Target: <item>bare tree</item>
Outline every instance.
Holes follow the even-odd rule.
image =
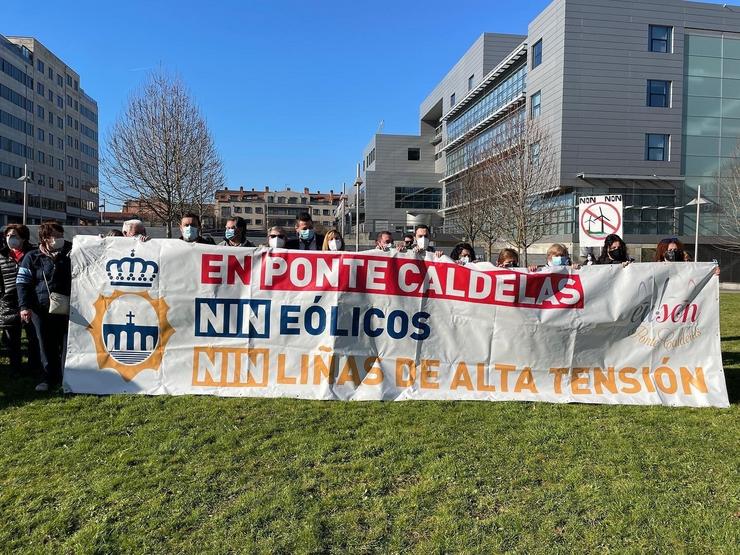
[[[492,245],[499,239],[519,250],[526,266],[528,249],[546,234],[548,221],[553,208],[547,200],[547,195],[557,189],[555,161],[551,141],[545,128],[536,120],[525,119],[523,112],[518,112],[497,129],[489,146],[479,154],[478,168],[482,176],[483,190],[480,216],[482,223],[481,235],[487,240],[490,258]]]
[[[721,205],[720,226],[725,235],[720,240],[720,244],[729,250],[740,251],[740,141],[731,158],[721,171],[721,177],[717,177],[717,182]]]
[[[139,199],[156,218],[167,223],[167,237],[172,237],[172,225],[184,211],[205,212],[205,205],[212,202],[216,190],[223,187],[224,181],[222,164],[204,118],[181,80],[160,70],[150,75],[141,90],[131,96],[125,109],[110,131],[107,143],[108,155],[102,163],[103,173],[111,187],[115,198],[121,202],[133,198]]]
[[[481,212],[482,208],[483,192],[481,174],[474,168],[468,168],[454,181],[446,185],[445,196],[446,219],[450,222],[448,228],[452,233],[461,235],[464,240],[474,244],[481,230],[482,224]]]

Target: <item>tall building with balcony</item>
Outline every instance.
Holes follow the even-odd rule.
[[[692,244],[696,227],[695,211],[686,205],[696,197],[698,185],[709,204],[702,208],[699,244],[707,246],[707,256],[725,257],[708,247],[721,239],[722,189],[727,166],[737,162],[735,154],[740,133],[740,7],[675,0],[618,1],[604,0],[554,0],[528,25],[528,34],[509,37],[516,43],[487,70],[481,52],[489,42],[485,34],[460,60],[454,68],[469,67],[469,71],[451,71],[421,104],[422,132],[436,129],[439,137],[435,169],[443,175],[445,228],[453,231],[457,208],[452,201],[457,187],[465,186],[460,174],[478,164],[482,152],[495,152],[502,130],[511,119],[539,119],[552,142],[556,173],[549,201],[552,207],[549,235],[542,243],[557,241],[578,244],[577,203],[578,195],[622,194],[625,207],[624,233],[634,255],[648,260],[658,239],[675,235]],[[481,68],[480,79],[472,68]]]
[[[296,217],[303,212],[311,214],[315,225],[323,229],[334,228],[336,221],[336,210],[342,196],[331,191],[327,193],[311,192],[306,187],[301,191],[294,191],[289,188],[281,191],[271,191],[268,186],[263,190],[244,190],[243,186],[237,190],[224,189],[216,192],[216,213],[219,227],[224,225],[227,218],[240,217],[245,220],[248,234],[263,235],[269,227],[277,225],[282,226],[289,230],[293,229]]]
[[[95,224],[98,219],[99,188],[98,169],[98,110],[96,101],[85,93],[80,85],[80,76],[36,39],[29,37],[7,37],[0,35],[0,225],[22,221],[23,205],[23,182],[19,180],[27,170],[28,224],[35,224],[51,219],[71,225]]]

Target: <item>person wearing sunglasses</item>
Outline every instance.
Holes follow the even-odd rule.
[[[286,240],[286,236],[284,231],[281,226],[274,226],[269,228],[267,236],[267,246],[271,248],[285,248]]]

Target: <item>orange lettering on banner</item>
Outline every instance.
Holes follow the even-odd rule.
[[[569,372],[569,368],[550,368],[548,372],[554,376],[554,392],[557,394],[562,394],[562,377]]]
[[[325,361],[323,355],[314,355],[313,360],[314,379],[313,382],[315,386],[321,383],[322,378],[326,378],[329,384],[333,384],[335,380],[336,371],[336,362],[335,355],[332,353],[328,358],[328,365]],[[331,352],[330,348],[321,346],[318,351]]]
[[[500,390],[503,392],[508,392],[508,373],[516,370],[516,366],[507,364],[495,363],[494,368],[500,372]]]
[[[384,376],[381,367],[380,368],[381,359],[377,357],[370,357],[365,360],[364,368],[366,375],[362,383],[366,385],[379,385],[383,380]]]
[[[296,384],[296,377],[292,376],[286,376],[285,371],[286,358],[285,354],[278,354],[278,361],[277,384],[290,385]]]
[[[611,393],[616,394],[617,392],[616,378],[615,374],[614,367],[608,367],[606,375],[601,368],[596,367],[593,368],[594,378],[594,387],[597,394],[603,394],[602,385]]]
[[[305,354],[301,355],[300,379],[300,385],[308,385],[308,376],[309,356]]]
[[[194,355],[193,366],[192,385],[203,387],[266,387],[269,379],[269,349],[194,347],[193,351]],[[257,364],[261,358],[261,380],[255,379],[255,373],[259,370]]]
[[[685,367],[681,367],[680,370],[683,389],[685,394],[692,394],[690,385],[693,385],[699,392],[707,394],[708,390],[704,378],[703,367],[695,367],[695,375],[692,375],[690,369]]]
[[[637,372],[637,369],[632,367],[625,367],[620,369],[618,374],[620,381],[626,384],[629,384],[630,387],[622,387],[621,393],[628,394],[633,394],[637,393],[641,391],[641,386],[639,381],[628,374],[633,374]]]
[[[656,391],[652,380],[650,376],[650,367],[642,367],[642,374],[645,385],[648,392],[652,393]]]
[[[412,359],[402,358],[396,359],[396,383],[397,387],[409,387],[416,381],[416,367],[415,363]],[[409,377],[405,379],[405,371],[408,370]]]
[[[495,386],[490,384],[486,384],[487,368],[484,363],[478,363],[476,366],[476,375],[477,391],[495,391]]]
[[[359,386],[361,382],[356,362],[354,356],[348,356],[344,365],[337,379],[337,384],[342,385],[349,381],[353,382],[355,386]]]
[[[433,369],[439,366],[440,362],[439,360],[430,360],[424,359],[421,363],[421,369],[420,373],[421,379],[421,387],[427,389],[439,389],[439,383],[436,381],[439,376],[439,372]]]
[[[665,367],[658,367],[654,374],[655,384],[662,392],[670,394],[676,394],[678,386],[676,376],[672,369]],[[668,378],[668,385],[665,384],[663,378],[664,376]]]
[[[518,393],[525,389],[529,390],[532,393],[538,393],[532,372],[529,367],[525,367],[520,373],[518,377],[514,388],[514,392]]]
[[[452,390],[456,390],[461,385],[471,392],[474,389],[468,368],[465,362],[460,362],[457,367],[454,375],[453,376],[450,388]]]
[[[589,383],[589,379],[588,375],[590,368],[577,368],[572,369],[570,385],[572,394],[589,394],[593,393],[588,389]],[[586,376],[580,376],[580,374],[586,374]],[[585,387],[585,389],[581,389],[581,385]]]

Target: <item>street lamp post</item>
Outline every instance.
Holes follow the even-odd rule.
[[[28,184],[31,180],[28,174],[27,165],[28,164],[24,164],[24,175],[17,179],[23,182],[23,208],[22,221],[23,225],[27,225],[28,199]]]
[[[700,211],[700,206],[703,204],[707,204],[710,202],[701,198],[701,185],[698,185],[697,193],[697,197],[688,203],[686,206],[696,205],[695,237],[695,243],[694,262],[698,261],[698,239],[699,233]]]
[[[356,251],[359,251],[359,210],[360,186],[364,183],[360,175],[360,165],[358,162],[357,168],[355,184],[356,192]]]

